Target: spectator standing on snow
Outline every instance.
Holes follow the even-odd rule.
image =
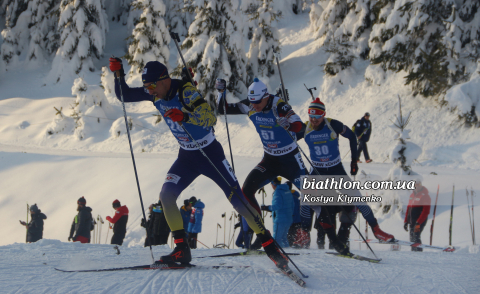
[[[202,229],[202,223],[205,205],[199,198],[198,200],[193,196],[189,199],[193,206],[189,224],[188,227],[189,244],[191,249],[197,249],[197,243],[198,233],[200,233]]]
[[[190,199],[185,199],[184,201],[184,205],[180,208],[180,212],[182,217],[183,223],[183,225],[185,232],[188,232],[188,225],[190,221],[190,218],[192,210],[192,205],[189,200]]]
[[[39,210],[36,204],[35,204],[31,206],[30,207],[31,221],[27,224],[26,222],[22,221],[20,221],[21,224],[27,228],[27,241],[28,243],[32,243],[37,241],[43,238],[44,220],[47,219],[46,215],[42,213],[40,209]]]
[[[159,202],[153,207],[153,223],[154,245],[163,245],[168,243],[168,239],[170,234],[170,228],[167,222],[164,211],[161,201],[157,201]]]
[[[90,234],[93,229],[93,219],[91,214],[92,210],[91,208],[86,206],[86,200],[83,195],[82,197],[78,199],[77,204],[77,210],[78,212],[73,221],[68,239],[70,241],[85,243],[90,243]]]
[[[153,206],[156,204],[151,204],[149,207],[149,214],[147,222],[143,217],[141,221],[141,226],[145,228],[146,228],[146,236],[144,244],[144,247],[147,247],[154,244],[153,225]]]
[[[287,238],[288,231],[293,221],[293,213],[294,205],[293,198],[291,194],[290,190],[287,184],[281,184],[281,177],[276,177],[271,183],[272,187],[274,190],[272,201],[272,205],[268,206],[262,205],[260,209],[267,211],[271,211],[273,216],[273,238],[278,242],[280,246],[284,248],[289,247],[289,244]]]
[[[417,180],[415,184],[415,188],[410,196],[404,221],[404,229],[408,232],[410,228],[410,241],[417,243],[422,243],[420,236],[425,226],[430,212],[431,202],[431,198],[427,189],[427,188],[422,185],[421,181]],[[411,247],[411,251],[423,251],[422,248]]]
[[[358,144],[359,146],[357,152],[358,156],[357,157],[357,162],[361,162],[360,160],[360,156],[363,150],[366,164],[372,162],[369,155],[367,146],[367,142],[369,141],[372,129],[372,124],[370,120],[370,115],[367,111],[364,116],[355,123],[354,128],[355,135],[357,136]]]
[[[111,244],[122,245],[126,234],[126,226],[127,226],[129,210],[125,205],[122,207],[119,200],[114,200],[112,204],[113,207],[116,211],[114,217],[112,218],[109,216],[106,217],[106,220],[113,224],[113,235],[111,240]]]

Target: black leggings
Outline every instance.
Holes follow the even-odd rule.
[[[300,177],[305,175],[305,166],[298,150],[297,149],[287,154],[280,156],[275,156],[264,153],[264,156],[261,162],[250,172],[245,181],[242,189],[245,196],[253,207],[260,212],[260,209],[255,198],[255,193],[264,186],[269,183],[278,176],[281,176],[292,182],[300,190]]]

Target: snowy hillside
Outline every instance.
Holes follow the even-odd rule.
[[[393,165],[388,157],[397,143],[390,127],[398,112],[398,94],[401,98],[404,113],[411,112],[410,141],[421,147],[422,153],[411,168],[422,176],[433,200],[440,185],[433,240],[433,245],[446,246],[449,242],[448,232],[453,185],[455,185],[455,204],[453,220],[453,245],[459,249],[453,254],[435,252],[413,253],[403,246],[400,252],[391,252],[388,245],[372,245],[383,262],[377,264],[336,258],[316,249],[316,230],[312,229],[312,248],[292,258],[308,276],[307,289],[303,290],[275,270],[273,264],[264,256],[193,260],[198,265],[252,265],[247,269],[219,270],[158,271],[80,274],[59,273],[53,269],[102,268],[150,263],[150,251],[142,246],[146,230],[139,226],[142,215],[120,103],[112,92],[113,76],[107,69],[109,55],[124,56],[128,50],[125,41],[133,29],[132,21],[109,22],[104,42],[103,57],[94,63],[94,72],[83,71],[77,76],[64,75],[58,84],[47,80],[52,65],[34,68],[12,67],[0,73],[0,224],[0,275],[1,293],[30,293],[32,283],[38,293],[88,292],[157,293],[162,290],[169,292],[256,293],[295,293],[301,291],[335,293],[404,293],[476,293],[479,286],[478,278],[479,248],[472,243],[465,188],[480,196],[480,132],[478,128],[463,127],[458,115],[469,111],[472,105],[478,105],[478,88],[480,81],[480,67],[473,70],[469,80],[451,87],[444,98],[460,112],[454,111],[420,95],[414,95],[412,87],[405,85],[405,71],[395,72],[378,70],[367,61],[355,59],[350,67],[333,77],[324,74],[324,66],[332,57],[322,46],[325,40],[313,34],[308,13],[288,13],[276,25],[281,51],[281,69],[293,108],[305,122],[311,98],[304,85],[318,88],[312,92],[325,103],[328,117],[337,119],[350,127],[368,111],[371,115],[373,132],[368,145],[373,163],[358,166],[370,178],[385,179]],[[163,121],[157,123],[158,112],[151,103],[144,102],[125,105],[132,124],[132,140],[143,199],[146,206],[157,201],[166,174],[178,153],[178,144]],[[104,242],[110,239],[104,224],[99,244],[74,244],[66,242],[76,209],[76,200],[84,195],[95,216],[113,216],[112,201],[117,198],[131,210],[126,238],[119,256]],[[177,203],[180,207],[184,199],[194,195],[205,203],[204,228],[197,238],[211,248],[233,234],[233,223],[229,220],[233,210],[221,190],[204,176],[197,178],[180,196]],[[259,137],[247,116],[228,116],[236,174],[241,185],[263,154]],[[26,232],[17,220],[26,220],[26,204],[36,203],[47,216],[43,240],[34,244],[23,244]],[[403,230],[403,214],[397,211],[384,215],[374,206],[374,211],[383,230],[402,240],[408,240],[408,233]],[[216,137],[228,155],[228,144],[224,117],[219,117],[215,130]],[[225,253],[233,250],[207,249],[199,243],[199,249],[192,251],[194,257]],[[174,70],[180,62],[172,40],[169,47],[169,69]],[[364,245],[352,243],[352,252],[367,256],[371,255]],[[267,79],[271,93],[281,84],[276,74]],[[432,210],[421,240],[429,242]],[[474,196],[477,228],[480,221],[480,199]],[[155,258],[169,251],[168,246],[154,247]],[[340,139],[341,155],[345,156],[349,149],[347,140]],[[138,76],[131,74],[130,85],[141,86]],[[271,204],[272,189],[268,186],[265,204]],[[404,208],[410,191],[400,195]],[[266,227],[272,230],[272,220],[267,216]],[[78,92],[79,85],[87,85],[88,91]],[[80,125],[71,115],[80,112]],[[240,99],[229,92],[228,101]],[[125,73],[132,69],[124,60]],[[361,217],[360,232],[366,231]],[[242,50],[248,51],[250,45],[247,41]],[[351,238],[359,238],[353,228]],[[308,152],[303,140],[299,145]]]

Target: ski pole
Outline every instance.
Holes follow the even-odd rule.
[[[294,142],[296,143],[297,147],[301,152],[312,167],[319,176],[320,174],[316,168],[310,160],[306,155],[295,139],[287,129],[284,129],[289,135],[293,141]],[[350,221],[352,221],[353,225],[359,234],[367,245],[370,250],[374,255],[377,259],[379,259],[378,258],[371,247],[370,246],[365,239],[357,227],[351,219],[350,216],[349,217],[347,213],[347,217],[348,217]],[[275,110],[275,108],[272,108],[274,115],[278,121],[278,114]],[[342,205],[342,211],[345,211],[343,207]]]
[[[244,206],[249,213],[255,218],[255,215],[244,201],[237,193],[235,190],[225,178],[222,174],[213,163],[208,156],[203,150],[196,140],[194,139],[188,130],[184,127],[182,123],[179,123],[179,124],[187,135],[188,135],[191,141],[195,144],[197,148],[200,152],[209,162],[214,168],[220,176],[227,184],[231,190],[232,192]],[[280,246],[276,240],[272,238],[273,241],[276,245],[282,252],[290,261],[298,271],[304,278],[308,278],[297,266],[286,253],[282,247]],[[255,220],[263,231],[267,231],[264,225],[257,219],[255,219]],[[218,234],[218,226],[217,228],[217,236]]]
[[[27,210],[26,223],[28,224],[29,209],[29,205],[27,202]],[[26,228],[26,243],[28,243],[28,226],[29,225],[25,226]]]
[[[178,43],[180,40],[178,33],[173,33],[175,32],[171,31],[169,32],[172,39],[173,39],[177,49],[181,58],[185,68],[188,76],[193,86],[195,86],[195,84],[192,76],[191,75],[184,58]]]
[[[210,249],[210,247],[209,247],[200,241],[196,238],[192,238],[194,237],[191,238],[203,245],[207,248]]]
[[[140,187],[138,177],[136,166],[134,158],[133,148],[132,146],[127,117],[124,100],[122,88],[121,83],[121,78],[119,75],[117,78],[118,80],[121,99],[124,116],[126,128],[130,149],[131,156],[135,175],[138,192],[143,216],[145,220],[147,219],[145,214],[142,196]],[[153,250],[151,245],[150,243],[150,248],[152,260],[154,261]],[[146,229],[147,231],[147,235],[151,235],[150,234],[148,227]],[[113,54],[112,57],[114,57]],[[107,235],[108,237],[108,232]]]
[[[454,200],[454,194],[455,188],[453,184],[452,198],[451,211],[450,221],[449,232],[449,245],[452,246],[452,228],[453,218]]]
[[[274,45],[272,45],[272,49],[276,60],[276,62],[278,69],[281,82],[282,91],[283,95],[283,97],[286,103],[289,104],[287,94],[284,85],[283,76],[282,78],[281,70],[278,57],[279,53],[275,51],[275,49]]]
[[[432,221],[430,233],[431,233],[430,238],[430,245],[432,245],[433,235],[434,223],[436,212],[437,203],[438,199],[439,191],[439,184],[437,188],[437,192],[436,199],[434,209]]]
[[[470,205],[469,196],[468,198],[469,194],[467,187],[466,189],[467,204],[467,208],[469,215],[469,222],[471,231],[472,239],[472,245],[474,245],[474,237],[473,233],[472,222],[470,210]]]
[[[109,231],[110,229],[110,224],[107,224],[107,232],[105,244],[107,244]]]
[[[225,121],[226,125],[227,135],[229,146],[231,158],[233,172],[235,173],[234,163],[233,158],[232,150],[230,138],[228,124],[226,106],[227,102],[226,97],[226,90],[225,88],[223,92],[224,106],[224,111]]]
[[[476,245],[475,227],[474,224],[474,203],[473,199],[474,193],[472,186],[471,188],[471,200],[472,204],[471,208],[472,212],[472,223],[473,231],[474,241],[474,245]]]

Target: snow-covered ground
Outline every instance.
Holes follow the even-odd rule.
[[[196,264],[250,264],[253,268],[229,270],[205,270],[98,273],[59,273],[52,268],[90,268],[133,265],[151,262],[150,251],[142,247],[145,231],[140,227],[141,211],[126,134],[116,138],[109,133],[112,123],[122,115],[119,103],[110,99],[113,117],[108,117],[87,139],[79,140],[73,135],[63,133],[48,135],[46,131],[55,118],[55,107],[67,114],[75,98],[71,96],[72,81],[54,85],[44,85],[43,79],[48,72],[47,68],[31,71],[16,70],[2,76],[0,82],[0,254],[0,293],[32,293],[32,286],[39,293],[108,293],[201,292],[221,293],[234,292],[290,293],[304,291],[334,293],[476,293],[480,285],[478,265],[480,260],[477,246],[472,246],[465,192],[465,187],[480,195],[480,135],[478,129],[459,128],[454,122],[456,117],[444,109],[439,109],[426,99],[412,96],[401,75],[388,75],[382,87],[370,84],[364,77],[366,62],[356,62],[343,80],[325,80],[321,65],[327,60],[308,30],[308,14],[283,19],[279,24],[282,44],[282,72],[294,109],[305,120],[310,97],[303,84],[319,89],[314,93],[326,103],[328,116],[339,120],[350,126],[367,111],[371,113],[374,131],[368,146],[375,163],[359,165],[367,175],[384,178],[392,166],[387,157],[395,144],[390,126],[398,107],[397,93],[401,96],[404,112],[412,111],[410,140],[422,147],[423,152],[413,169],[424,177],[424,183],[433,199],[439,184],[440,189],[433,241],[434,245],[447,246],[452,188],[455,184],[455,205],[453,223],[453,244],[460,249],[454,254],[436,252],[412,253],[406,247],[400,252],[390,252],[387,245],[372,245],[383,260],[378,264],[342,259],[327,255],[315,248],[315,236],[308,255],[293,256],[294,260],[307,275],[307,290],[303,290],[288,279],[275,272],[273,265],[265,256],[194,260]],[[156,202],[166,173],[175,159],[178,147],[164,123],[154,125],[156,110],[150,103],[127,105],[127,112],[140,124],[132,130],[135,156],[144,203]],[[112,201],[117,198],[131,210],[125,242],[118,257],[109,245],[78,244],[66,243],[71,223],[76,211],[76,200],[84,195],[95,216],[113,215]],[[231,235],[233,225],[227,218],[225,227],[221,214],[232,215],[232,208],[220,190],[205,177],[200,177],[179,196],[179,207],[184,199],[194,195],[206,204],[203,230],[198,239],[209,247],[224,240],[224,235]],[[248,173],[260,161],[263,151],[253,125],[243,116],[228,118],[237,177],[242,184]],[[26,203],[36,203],[47,216],[43,240],[35,244],[24,244],[25,230],[17,221],[26,219]],[[382,229],[403,240],[408,240],[400,212],[383,215],[376,211]],[[125,29],[111,25],[105,56],[119,55]],[[228,155],[228,147],[224,118],[220,118],[215,133]],[[193,250],[194,257],[228,252],[221,249],[205,249]],[[100,85],[100,70],[83,77],[89,85]],[[353,251],[363,255],[369,254],[364,245],[352,244]],[[165,246],[153,248],[156,258],[170,250]],[[429,240],[430,216],[422,237],[425,243]],[[477,228],[480,222],[479,199],[475,196]],[[346,140],[341,140],[341,151],[344,156],[349,148]],[[267,187],[266,205],[271,203],[271,188]],[[107,238],[105,224],[100,241],[104,244]],[[173,46],[170,61],[175,65],[176,55]],[[272,227],[271,218],[267,217],[267,229]],[[359,227],[362,232],[366,229],[362,220]],[[97,68],[108,65],[106,59]],[[352,238],[359,237],[352,229]],[[223,228],[216,231],[218,222]]]
[[[2,285],[1,293],[209,293],[478,293],[478,272],[479,254],[471,254],[464,250],[455,254],[431,252],[418,253],[404,252],[381,252],[382,260],[379,264],[350,260],[327,255],[321,250],[286,250],[302,254],[291,257],[309,278],[305,279],[307,286],[304,290],[276,270],[266,256],[211,258],[199,259],[194,262],[198,265],[250,265],[250,268],[228,269],[197,269],[162,271],[124,271],[93,273],[66,273],[55,271],[55,267],[63,269],[79,269],[100,268],[147,264],[151,262],[150,250],[137,247],[122,247],[120,256],[108,245],[92,245],[62,243],[57,240],[42,240],[34,244],[13,244],[0,247],[0,254],[2,261],[0,268],[0,281]],[[197,249],[191,254],[195,257],[226,253],[224,249]],[[157,256],[171,250],[164,247],[155,247],[154,252]]]

